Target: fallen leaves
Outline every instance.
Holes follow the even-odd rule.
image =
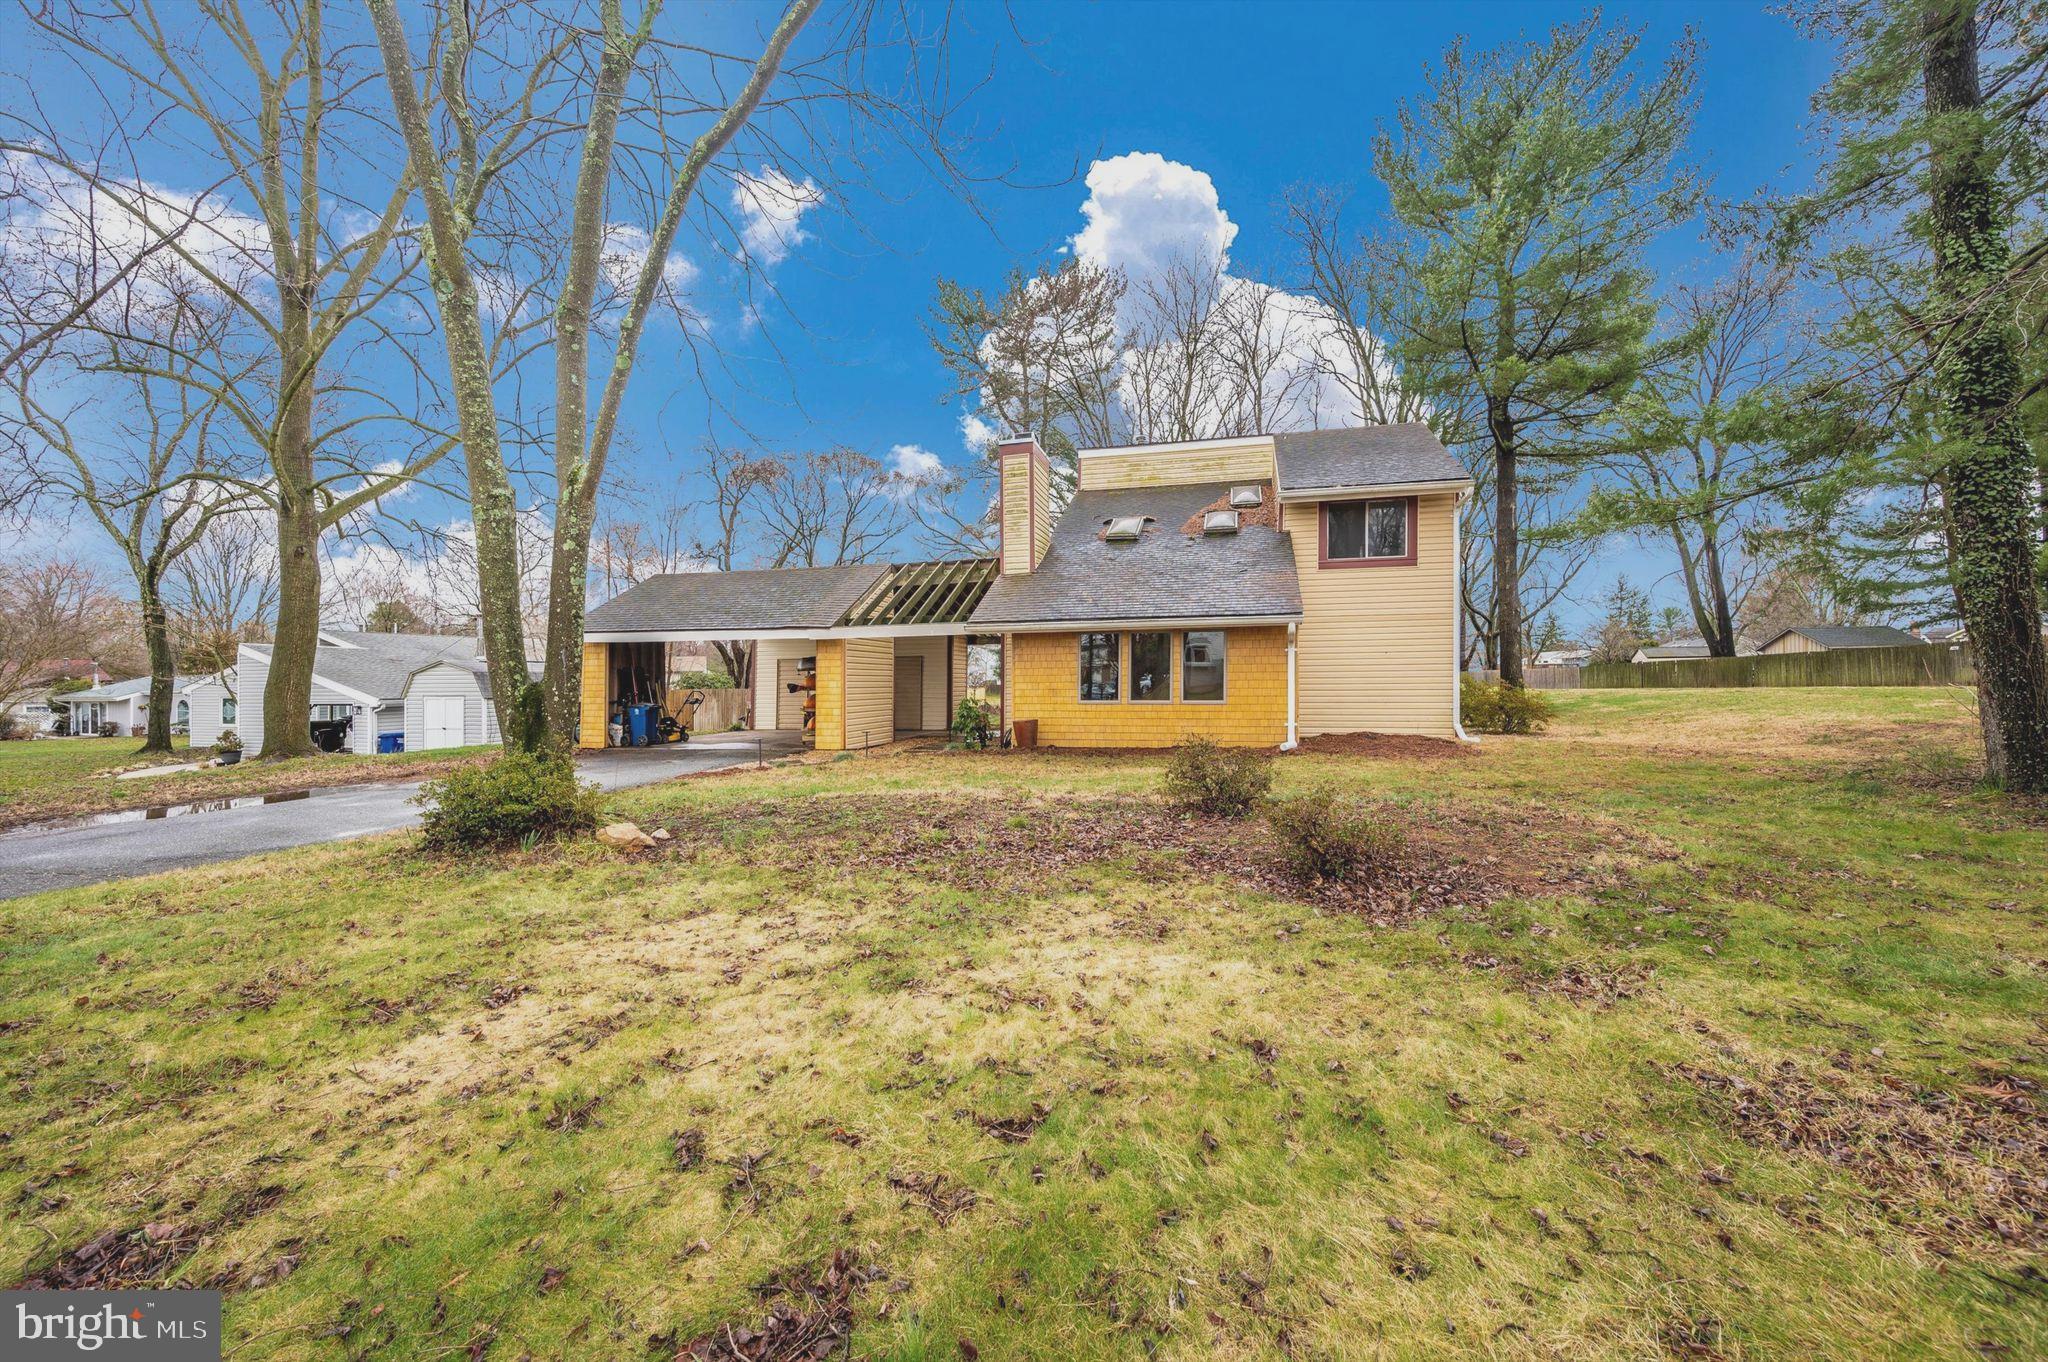
[[[816,1362],[842,1350],[853,1329],[853,1298],[873,1282],[886,1277],[879,1269],[860,1265],[853,1249],[837,1249],[822,1269],[786,1274],[760,1287],[759,1293],[774,1300],[766,1318],[750,1324],[727,1322],[682,1345],[674,1353],[675,1362]]]

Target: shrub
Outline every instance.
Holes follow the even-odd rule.
[[[515,752],[486,765],[461,768],[443,778],[426,782],[412,801],[426,809],[423,825],[426,846],[439,851],[531,845],[535,838],[589,831],[599,822],[599,797],[595,788],[578,783],[573,762],[564,756]]]
[[[1267,812],[1268,822],[1284,861],[1293,873],[1307,879],[1347,880],[1382,867],[1405,847],[1405,833],[1365,805],[1324,792],[1300,796],[1274,805]]]
[[[11,709],[0,709],[0,742],[26,738],[28,731],[28,723]]]
[[[239,751],[243,749],[243,743],[236,731],[232,728],[223,728],[217,736],[213,745],[216,752]]]
[[[720,690],[731,689],[735,686],[732,679],[723,669],[685,670],[675,678],[674,688],[684,690]]]
[[[1468,675],[1461,680],[1461,711],[1463,724],[1468,730],[1494,734],[1525,734],[1541,731],[1555,715],[1554,706],[1539,692],[1501,682],[1490,683]]]
[[[1173,751],[1166,768],[1164,781],[1167,798],[1180,807],[1222,817],[1242,817],[1253,811],[1270,791],[1272,775],[1268,758],[1246,749],[1226,749],[1205,738],[1189,738]]]
[[[997,723],[997,715],[993,706],[971,697],[964,697],[958,704],[951,726],[952,731],[962,744],[970,744],[978,748],[986,748],[992,739]]]

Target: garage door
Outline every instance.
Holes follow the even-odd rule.
[[[463,732],[464,702],[461,696],[430,696],[423,699],[424,748],[429,750],[441,748],[453,748],[463,745]]]

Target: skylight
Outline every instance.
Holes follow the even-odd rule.
[[[1253,509],[1262,505],[1262,487],[1258,485],[1233,486],[1230,496],[1230,503],[1233,508]]]
[[[1141,515],[1118,516],[1109,522],[1104,537],[1108,542],[1136,542],[1141,535],[1146,517]]]
[[[1203,522],[1203,533],[1207,535],[1234,534],[1239,530],[1239,518],[1237,510],[1211,510],[1205,514]]]

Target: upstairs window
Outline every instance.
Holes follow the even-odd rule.
[[[1106,633],[1084,633],[1079,636],[1079,699],[1085,702],[1115,701],[1119,698],[1118,634]]]
[[[1370,500],[1322,503],[1322,566],[1398,565],[1415,563],[1416,502],[1414,498],[1391,498]]]

